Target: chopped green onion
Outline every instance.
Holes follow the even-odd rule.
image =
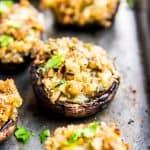
[[[44,130],[39,134],[39,138],[41,143],[45,143],[43,142],[50,136],[50,132],[47,128],[46,130]]]
[[[24,144],[28,142],[30,138],[31,134],[28,130],[23,127],[19,126],[18,126],[15,132],[15,134],[14,134],[17,140],[23,142]]]
[[[85,43],[84,46],[89,52],[92,50],[92,43]]]
[[[41,75],[42,73],[46,71],[46,69],[45,68],[40,66],[37,70],[37,73]]]
[[[37,135],[33,132],[31,132],[31,135],[33,136]]]
[[[69,145],[74,143],[79,140],[79,139],[82,135],[82,131],[81,130],[77,130],[79,131],[74,132],[71,136],[67,141],[67,145],[68,143]]]
[[[37,70],[38,75],[39,74],[42,74],[44,72],[48,69],[50,68],[53,69],[57,69],[61,64],[63,60],[63,57],[59,55],[60,56],[54,56],[50,59],[48,60],[44,66],[40,66]],[[61,82],[60,84],[62,84]],[[60,86],[59,84],[58,86]]]
[[[60,66],[63,60],[63,58],[60,54],[59,56],[54,56],[50,59],[48,61],[45,65],[44,68],[49,69],[49,68],[56,69]]]
[[[128,5],[132,8],[134,7],[137,1],[138,0],[127,0]]]
[[[69,139],[67,140],[66,144],[70,145],[73,144],[79,140],[79,138],[84,137],[88,138],[94,136],[96,133],[97,129],[99,126],[100,125],[99,122],[93,122],[90,126],[82,130],[78,130],[74,132],[73,133]]]
[[[18,28],[17,29],[21,27],[21,24],[20,23],[13,20],[8,20],[7,23],[8,25],[14,28]]]
[[[88,128],[84,129],[82,134],[83,134],[84,137],[91,137],[95,135],[98,127],[99,127],[99,122],[95,122],[91,124]]]
[[[6,11],[7,11],[7,9],[13,5],[13,1],[11,0],[4,0],[0,1],[0,13],[2,13]]]
[[[0,38],[0,47],[7,47],[8,45],[13,43],[14,42],[14,38],[12,36],[6,35],[1,35]]]
[[[57,87],[58,87],[64,84],[65,82],[66,84],[66,80],[60,80],[56,86]]]

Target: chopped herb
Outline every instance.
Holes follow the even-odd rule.
[[[45,65],[46,70],[47,69],[52,68],[53,69],[57,69],[61,64],[63,60],[63,58],[60,54],[59,56],[54,56],[50,59],[49,59]]]
[[[0,38],[0,47],[5,47],[14,42],[14,38],[12,36],[6,35],[1,35]]]
[[[33,132],[31,132],[31,135],[33,136],[37,135]]]
[[[79,140],[79,138],[83,137],[87,137],[88,138],[94,136],[96,133],[97,129],[99,126],[100,125],[99,122],[93,122],[90,126],[82,130],[79,130],[75,131],[67,141],[67,145],[68,143],[69,145],[73,144]]]
[[[57,87],[61,86],[62,84],[66,83],[66,80],[60,80],[56,86]]]
[[[13,1],[11,0],[4,0],[0,1],[0,13],[2,13],[6,11],[7,11],[7,9],[13,5]]]
[[[18,28],[17,29],[21,27],[21,24],[20,23],[13,20],[8,20],[7,23],[8,25],[14,28]]]
[[[50,68],[55,69],[57,69],[61,64],[63,60],[63,58],[60,54],[59,56],[54,56],[46,62],[45,66],[41,66],[37,69],[37,73],[40,74],[41,74],[46,71],[46,70]],[[59,86],[61,85],[56,85]]]
[[[39,134],[40,142],[43,143],[44,143],[44,142],[47,138],[48,137],[50,136],[50,132],[47,128],[46,130],[44,130]]]
[[[134,7],[137,1],[138,0],[127,0],[128,5],[132,8]]]
[[[87,128],[83,130],[83,136],[86,137],[91,137],[95,135],[96,133],[96,131],[99,126],[99,122],[95,122],[93,123]]]
[[[79,131],[74,132],[71,136],[67,141],[67,145],[68,143],[69,145],[74,143],[79,140],[79,139],[82,135],[82,131],[78,130]]]
[[[24,144],[28,142],[30,138],[31,134],[28,130],[23,127],[19,126],[18,126],[15,132],[15,136],[17,140],[23,142]]]
[[[89,52],[92,50],[92,43],[85,43],[84,46]]]
[[[40,66],[37,70],[37,73],[41,75],[42,73],[46,71],[46,69],[45,68]]]

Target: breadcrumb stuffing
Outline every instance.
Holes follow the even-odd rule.
[[[44,88],[51,102],[54,103],[58,100],[59,101],[66,101],[74,103],[80,103],[92,100],[96,97],[99,96],[110,88],[114,82],[119,82],[119,76],[114,66],[112,61],[108,59],[106,52],[102,48],[91,43],[85,43],[75,38],[67,38],[63,37],[65,38],[50,39],[46,42],[43,48],[43,52],[46,51],[41,56],[37,58],[35,62],[38,67],[37,69],[37,73],[40,77],[42,86],[44,85]]]
[[[18,111],[16,110],[21,106],[22,102],[22,99],[17,89],[13,80],[12,79],[8,79],[4,81],[2,80],[0,80],[0,129],[7,121],[12,120],[16,121],[14,120],[16,120]]]
[[[59,22],[65,25],[75,25],[84,26],[88,24],[97,24],[106,28],[111,26],[112,22],[112,18],[114,17],[117,10],[117,6],[118,6],[120,0],[41,0],[41,7],[46,8],[51,8],[58,22]]]
[[[85,137],[81,135],[82,136],[77,136],[78,134],[75,134],[80,131],[87,130],[87,128],[89,128],[92,123],[88,124],[72,125],[68,125],[67,127],[63,127],[57,128],[54,132],[53,136],[52,136],[48,138],[45,144],[45,150],[129,150],[129,148],[128,144],[122,141],[121,136],[120,130],[113,124],[109,126],[102,122],[98,127],[96,130],[96,132],[91,136]],[[66,144],[72,136],[72,138],[75,142],[74,143]],[[74,134],[74,138],[73,136]]]
[[[40,39],[41,33],[44,29],[44,22],[42,14],[37,11],[27,0],[21,0],[20,3],[13,4],[6,12],[2,12],[0,15],[0,62],[5,63],[20,63],[24,62],[24,56],[31,55],[31,57],[34,57],[38,52],[38,48],[40,43]]]

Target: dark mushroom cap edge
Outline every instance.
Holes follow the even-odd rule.
[[[16,123],[17,121],[10,120],[6,122],[0,130],[0,143],[4,142],[4,141],[10,137],[14,132],[16,128]]]

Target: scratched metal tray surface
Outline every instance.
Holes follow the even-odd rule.
[[[74,29],[75,30],[70,30],[59,28],[54,25],[54,21],[50,12],[48,11],[42,11],[45,17],[46,25],[46,31],[43,36],[44,41],[49,37],[63,37],[61,36],[77,37],[81,40],[94,43],[103,46],[108,52],[110,57],[115,59],[117,68],[120,73],[121,77],[121,82],[120,87],[117,94],[115,98],[112,102],[107,109],[92,116],[88,118],[73,120],[65,118],[61,118],[57,117],[53,114],[46,115],[39,107],[32,89],[30,74],[30,64],[26,69],[19,73],[12,73],[15,75],[5,75],[2,71],[0,74],[0,79],[5,79],[9,77],[13,78],[16,81],[17,87],[20,93],[24,100],[23,104],[19,112],[18,124],[20,124],[36,134],[35,136],[31,137],[30,141],[26,145],[17,142],[14,136],[4,143],[0,145],[0,150],[42,150],[43,146],[38,139],[38,135],[40,131],[47,128],[51,130],[52,133],[55,128],[62,126],[73,123],[75,124],[84,123],[96,120],[104,121],[108,123],[115,122],[122,132],[126,141],[130,144],[132,150],[146,150],[150,149],[150,107],[149,103],[150,97],[150,92],[148,89],[150,73],[150,50],[150,46],[149,42],[150,38],[149,29],[150,25],[148,21],[149,13],[148,4],[148,0],[142,0],[140,6],[134,10],[130,9],[124,1],[122,1],[120,6],[114,23],[111,28],[106,30],[100,29],[83,31]]]

